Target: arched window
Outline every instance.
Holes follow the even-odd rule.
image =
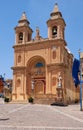
[[[52,85],[55,86],[56,84],[56,77],[53,77],[52,80]]]
[[[39,63],[36,63],[36,67],[43,67],[44,66],[41,62],[37,62]]]
[[[21,31],[19,34],[19,42],[22,42],[23,38],[23,33]]]
[[[39,75],[41,75],[43,71],[42,70],[43,66],[44,68],[44,64],[41,62],[37,62],[35,65],[36,70],[36,74]]]
[[[56,59],[56,50],[53,50],[52,54],[53,52],[53,59]]]
[[[57,27],[55,25],[52,29],[52,36],[55,37],[57,36]]]

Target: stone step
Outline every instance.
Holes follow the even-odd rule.
[[[4,104],[4,98],[0,98],[0,104]]]
[[[54,100],[56,99],[39,99],[35,98],[34,101],[35,104],[51,104],[56,101]]]
[[[25,100],[22,101],[22,100],[13,101],[13,100],[8,103],[13,104],[27,104],[28,102],[28,100],[23,101]]]

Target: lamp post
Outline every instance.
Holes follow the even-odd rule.
[[[6,74],[4,72],[3,76],[4,74],[4,79],[5,81],[5,76]]]
[[[82,111],[82,71],[81,62],[80,58],[81,60],[80,53],[81,53],[79,48],[78,54],[79,52],[79,56],[80,68],[80,111]]]

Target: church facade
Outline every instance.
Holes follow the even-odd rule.
[[[64,103],[68,103],[74,101],[76,98],[76,91],[73,83],[72,74],[72,67],[73,55],[68,51],[67,46],[64,35],[66,25],[61,13],[58,8],[58,5],[55,5],[53,11],[50,15],[50,19],[47,22],[48,33],[48,37],[47,38],[43,38],[40,36],[40,32],[38,26],[36,29],[36,35],[34,39],[32,39],[32,35],[33,31],[30,26],[30,24],[27,18],[25,13],[23,13],[21,18],[18,22],[18,24],[15,28],[15,45],[13,46],[14,50],[14,66],[12,67],[13,71],[13,86],[12,97],[12,101],[16,102],[18,101],[22,102],[26,102],[30,96],[34,98],[34,102],[39,103],[47,103],[49,104],[54,102],[63,101]]]

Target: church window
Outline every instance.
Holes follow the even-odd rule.
[[[53,37],[56,37],[57,35],[57,27],[55,25],[52,29],[52,33]]]
[[[43,67],[44,65],[40,62],[39,61],[36,65],[36,67]]]
[[[56,51],[54,49],[52,53],[53,53],[53,59],[57,58],[56,57]]]
[[[35,64],[36,70],[37,75],[43,74],[42,73],[42,67],[44,67],[44,64],[40,62],[38,62]]]
[[[53,77],[52,80],[53,87],[54,86],[56,85],[56,77]]]

